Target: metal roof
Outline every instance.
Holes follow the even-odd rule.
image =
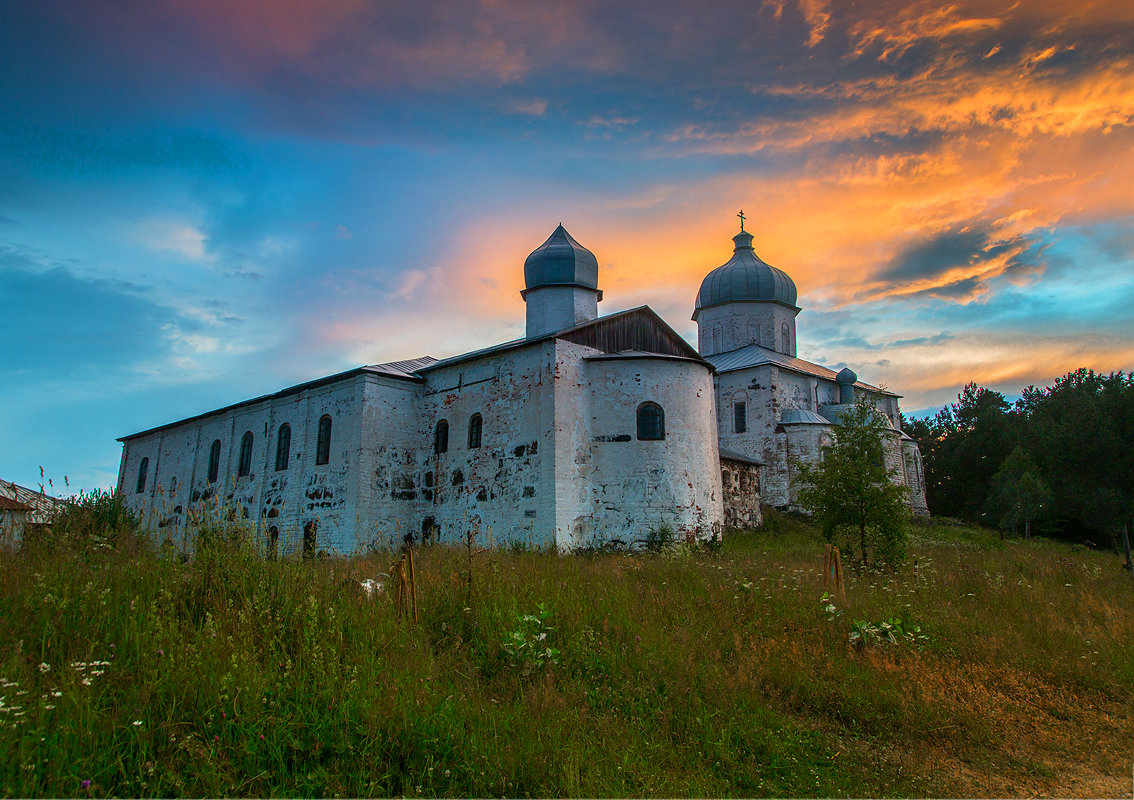
[[[731,351],[704,357],[721,373],[767,365],[772,365],[791,370],[799,373],[836,381],[837,373],[831,369],[757,345],[751,345]],[[854,386],[889,396],[900,397],[900,395],[857,380]]]
[[[763,462],[761,462],[752,458],[723,448],[719,448],[719,457],[724,460],[727,460],[759,466],[763,466]]]
[[[831,425],[831,421],[816,413],[806,409],[786,409],[782,412],[779,425],[808,425],[815,424],[828,426]]]
[[[548,239],[528,256],[524,263],[525,292],[541,286],[555,285],[578,286],[598,291],[598,263],[594,254],[580,244],[559,224]]]
[[[764,262],[754,253],[751,234],[743,231],[732,238],[735,244],[734,254],[728,262],[712,271],[704,278],[697,296],[693,317],[695,321],[701,309],[733,302],[776,302],[797,310],[797,290],[793,281],[786,273]]]
[[[428,355],[417,358],[371,365],[362,368],[367,372],[414,380],[421,380],[420,376],[416,374],[418,370],[437,362],[439,360]]]
[[[27,512],[27,520],[32,523],[47,523],[61,510],[69,505],[69,501],[53,497],[4,480],[0,480],[0,510],[23,511]]]

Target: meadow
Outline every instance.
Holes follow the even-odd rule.
[[[433,547],[415,550],[418,622],[399,613],[389,595],[367,599],[356,582],[389,570],[393,552],[346,559],[265,561],[250,546],[216,546],[185,562],[119,529],[70,535],[0,558],[0,789],[5,796],[171,795],[534,796],[1128,796],[1134,755],[1134,583],[1114,555],[1043,540],[1002,540],[992,532],[946,524],[914,527],[908,563],[894,573],[846,568],[846,597],[823,596],[821,539],[805,521],[774,515],[766,530],[730,533],[718,549],[680,545],[657,552],[563,556],[554,553]]]

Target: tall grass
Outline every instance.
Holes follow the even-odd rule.
[[[188,563],[134,538],[125,524],[85,519],[62,538],[0,559],[0,792],[11,795],[259,795],[598,796],[1107,794],[1127,790],[1133,738],[1134,586],[1113,557],[1040,541],[1009,542],[973,529],[920,527],[910,548],[914,561],[897,574],[847,571],[847,602],[821,598],[822,545],[814,530],[800,520],[779,519],[777,532],[732,534],[717,553],[682,546],[659,554],[562,556],[551,553],[492,551],[471,560],[460,549],[428,548],[415,552],[420,623],[401,618],[387,598],[365,599],[356,580],[389,570],[392,552],[347,560],[265,561],[247,544],[219,541]],[[847,641],[854,622],[896,620],[919,626],[926,639],[857,647]],[[114,529],[94,547],[81,546],[101,524]],[[518,634],[531,648],[506,647]],[[465,571],[475,570],[471,600]]]

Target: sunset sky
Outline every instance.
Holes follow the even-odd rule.
[[[791,275],[799,288],[799,354],[902,394],[906,415],[920,415],[950,402],[970,379],[1011,396],[1083,365],[1105,371],[1134,368],[1134,13],[1122,2],[826,2],[818,0],[612,2],[241,0],[34,0],[0,9],[0,277],[0,478],[37,487],[41,465],[56,490],[113,486],[123,435],[365,363],[455,354],[523,335],[522,261],[560,222],[599,258],[603,314],[647,303],[694,343],[693,301],[703,275],[729,258],[741,208],[761,258]]]

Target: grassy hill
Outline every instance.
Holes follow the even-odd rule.
[[[1127,795],[1134,752],[1134,584],[1114,556],[1044,541],[1001,541],[988,531],[940,526],[915,527],[909,564],[894,574],[847,570],[846,599],[821,597],[822,543],[806,523],[780,518],[774,531],[731,534],[718,552],[681,548],[657,554],[560,556],[554,554],[429,548],[415,552],[419,623],[399,617],[389,597],[367,600],[354,581],[388,571],[393,554],[339,561],[262,561],[245,550],[221,549],[184,564],[129,541],[64,546],[0,557],[0,793],[8,795],[176,795],[679,796]]]

